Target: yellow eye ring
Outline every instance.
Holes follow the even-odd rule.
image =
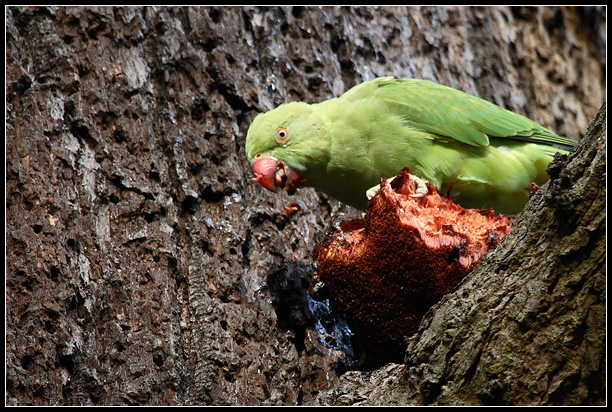
[[[289,131],[285,128],[280,127],[276,130],[275,134],[275,138],[277,143],[281,144],[287,141],[289,137]]]

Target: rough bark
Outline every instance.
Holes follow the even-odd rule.
[[[318,101],[338,95],[358,82],[381,75],[426,78],[459,88],[528,116],[572,138],[580,137],[604,100],[605,10],[599,8],[310,8],[11,7],[6,9],[6,328],[6,402],[11,405],[228,404],[301,404],[337,383],[342,354],[322,344],[306,295],[312,268],[311,251],[330,218],[348,209],[308,188],[292,196],[273,196],[252,182],[244,153],[244,133],[255,114],[288,100]],[[433,377],[428,402],[442,395],[453,402],[440,374]],[[302,211],[290,216],[281,215],[284,205],[297,201]],[[573,344],[579,345],[589,327],[573,329]],[[579,250],[591,251],[591,243]],[[564,259],[574,256],[569,248]]]
[[[513,228],[494,251],[484,257],[456,291],[446,296],[424,317],[419,331],[410,340],[403,365],[393,365],[376,372],[373,377],[356,372],[345,374],[337,387],[318,395],[313,404],[331,404],[538,405],[590,405],[605,404],[606,396],[606,320],[606,212],[606,145],[605,104],[585,137],[567,160],[555,161],[551,166],[551,179],[530,201]]]

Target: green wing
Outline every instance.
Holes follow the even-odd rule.
[[[570,149],[576,142],[559,136],[525,117],[500,107],[487,101],[452,88],[427,81],[412,79],[397,79],[393,77],[381,77],[370,82],[377,87],[376,95],[387,104],[391,112],[402,117],[407,126],[433,134],[435,138],[448,137],[473,146],[488,146],[490,137],[504,137]]]

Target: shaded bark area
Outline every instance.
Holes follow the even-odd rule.
[[[312,404],[337,405],[361,404],[496,405],[603,405],[606,401],[606,178],[606,130],[604,105],[583,141],[570,153],[569,160],[558,158],[551,165],[551,180],[536,193],[511,230],[494,251],[484,257],[456,291],[448,295],[426,315],[417,334],[410,338],[404,364],[390,366],[369,376],[354,372],[344,375],[336,388],[318,395]]]
[[[605,16],[603,8],[436,8],[16,7],[6,9],[6,404],[17,405],[230,404],[234,405],[301,404],[337,383],[343,355],[322,343],[306,295],[312,271],[311,251],[330,218],[350,210],[308,188],[292,196],[272,196],[252,181],[244,153],[244,134],[256,113],[290,100],[318,101],[336,96],[357,83],[381,75],[424,78],[457,87],[528,116],[568,137],[579,138],[603,101]],[[281,215],[284,206],[296,201],[302,210],[291,216]]]

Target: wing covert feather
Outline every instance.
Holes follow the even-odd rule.
[[[488,146],[490,137],[503,137],[543,144],[571,147],[576,143],[558,135],[525,117],[497,106],[487,101],[452,88],[427,81],[410,79],[396,79],[392,77],[385,77],[374,80],[377,96],[387,103],[391,113],[401,116],[407,125],[436,135],[448,137],[473,146]]]

